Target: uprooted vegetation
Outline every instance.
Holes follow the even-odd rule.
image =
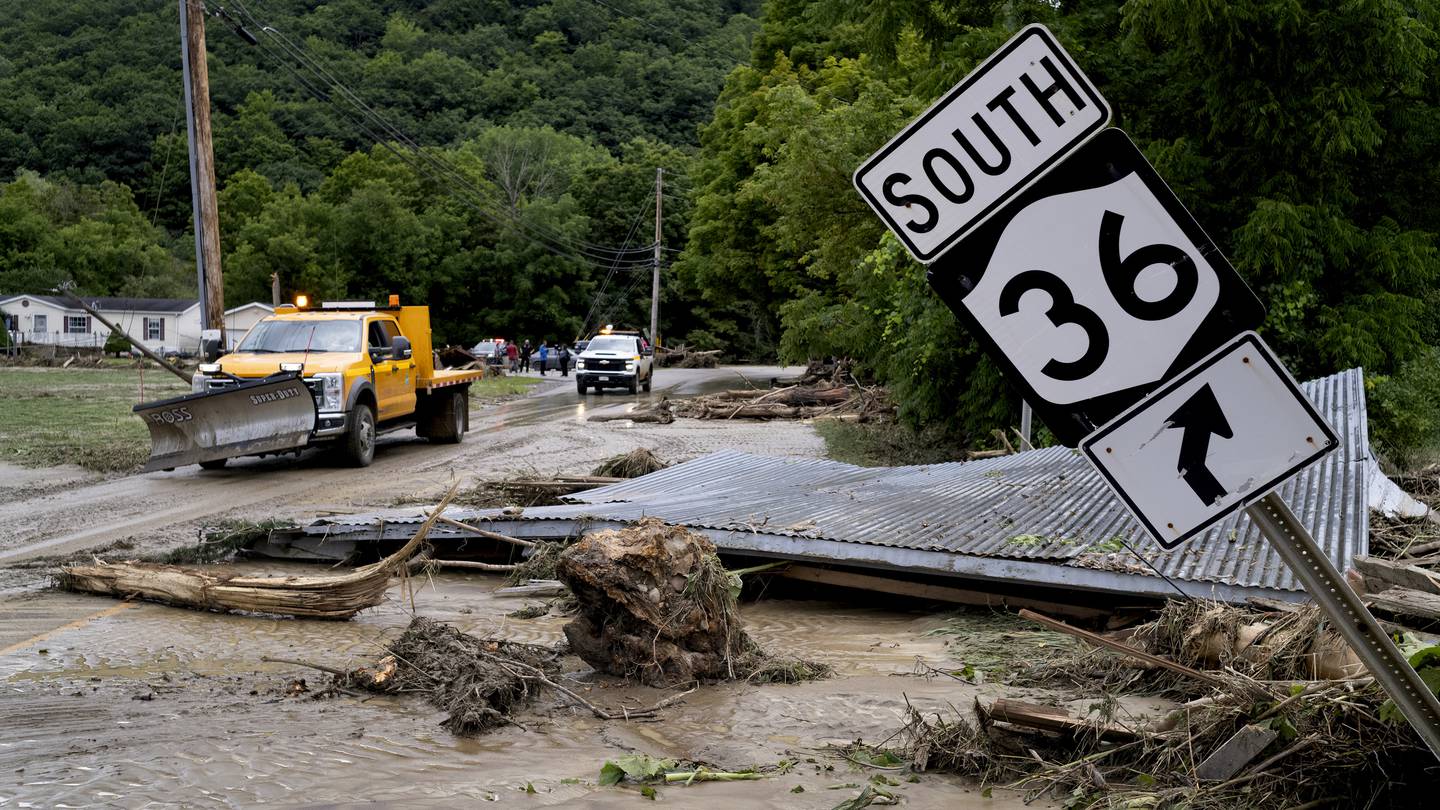
[[[1060,709],[1061,723],[1031,722],[1006,711],[1002,700],[987,708],[977,701],[973,710],[909,711],[906,724],[887,744],[915,770],[948,771],[1027,792],[1027,799],[1048,793],[1074,807],[1135,808],[1248,808],[1298,806],[1415,807],[1431,801],[1437,762],[1371,677],[1358,677],[1352,652],[1335,647],[1333,633],[1316,608],[1266,612],[1202,602],[1168,604],[1156,620],[1134,630],[1125,643],[1195,670],[1198,677],[1150,668],[1131,657],[1100,650],[1079,652],[1029,669],[1028,678],[1053,684],[1063,679],[1097,697],[1087,718],[1071,718]],[[1166,693],[1185,703],[1154,722],[1120,722],[1113,694]],[[1259,741],[1253,755],[1217,772],[1217,763],[1202,764],[1239,734]],[[1406,635],[1401,643],[1422,675],[1440,684],[1440,648],[1417,649],[1416,639]]]
[[[666,468],[671,465],[647,448],[637,448],[627,453],[619,454],[606,459],[591,472],[595,476],[628,479],[640,477]]]
[[[563,628],[573,652],[597,670],[659,686],[693,681],[754,678],[774,682],[792,682],[830,674],[826,665],[780,658],[767,654],[746,634],[738,611],[739,577],[724,569],[706,537],[649,517],[628,528],[588,534],[561,554],[556,573],[576,597],[578,616]]]
[[[512,722],[512,709],[532,702],[540,690],[537,675],[546,677],[559,673],[561,653],[547,647],[496,639],[480,639],[425,617],[416,617],[375,666],[359,668],[340,680],[342,686],[386,693],[418,693],[449,715],[441,724],[455,735],[470,736]]]

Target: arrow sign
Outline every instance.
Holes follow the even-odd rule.
[[[1179,453],[1177,469],[1183,479],[1204,503],[1213,504],[1224,496],[1226,491],[1206,465],[1206,460],[1211,434],[1226,439],[1233,438],[1233,432],[1210,385],[1205,384],[1167,419],[1167,429],[1181,429],[1183,434]]]
[[[1253,331],[1237,337],[1080,442],[1081,449],[1153,537],[1165,548],[1172,548],[1269,492],[1301,469],[1338,447],[1338,439],[1271,352]]]

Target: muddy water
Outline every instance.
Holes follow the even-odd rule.
[[[757,782],[713,783],[660,788],[662,801],[676,807],[832,808],[874,775],[834,755],[826,746],[861,738],[881,741],[896,729],[907,699],[919,708],[968,705],[975,696],[993,697],[992,689],[911,676],[916,656],[937,662],[946,654],[938,639],[921,635],[938,624],[932,617],[813,602],[772,601],[746,607],[747,626],[763,645],[833,663],[840,677],[796,686],[734,684],[704,687],[655,722],[603,722],[549,699],[522,714],[522,724],[473,739],[454,738],[438,726],[443,716],[419,700],[391,697],[313,699],[286,695],[286,686],[299,677],[318,687],[327,677],[293,665],[260,663],[262,655],[298,658],[345,668],[376,659],[384,643],[409,623],[410,599],[397,587],[390,602],[350,622],[334,623],[224,616],[144,604],[118,608],[114,601],[51,593],[36,595],[29,609],[66,620],[43,637],[0,645],[0,806],[250,806],[262,803],[335,807],[374,801],[387,806],[449,806],[461,799],[495,801],[511,806],[632,807],[641,799],[633,788],[599,787],[595,782],[604,759],[635,752],[739,768],[795,760],[791,772]],[[559,640],[564,618],[508,619],[524,601],[493,598],[496,578],[445,574],[428,581],[413,597],[418,612],[451,622],[469,632],[547,643]],[[926,775],[892,788],[912,807],[1021,807],[1013,794],[982,800],[977,789],[954,778]],[[586,673],[577,675],[588,699],[607,706],[652,704],[667,693],[621,685]]]

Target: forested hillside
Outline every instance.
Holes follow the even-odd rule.
[[[606,275],[610,317],[640,316],[620,307],[643,246],[652,242],[654,169],[664,166],[681,185],[698,132],[728,71],[748,56],[759,3],[745,0],[563,0],[510,3],[451,0],[241,0],[207,23],[228,302],[268,298],[269,273],[279,271],[288,290],[357,295],[399,290],[411,300],[438,299],[447,339],[470,340],[482,333],[573,337]],[[38,0],[0,8],[0,177],[18,179],[0,188],[0,292],[43,290],[72,277],[86,293],[193,295],[193,255],[176,4],[125,0]],[[667,243],[680,247],[688,214],[683,193],[666,205]],[[375,110],[375,119],[312,92],[339,99],[325,79],[333,78]],[[433,151],[428,159],[374,145],[402,135]]]
[[[1015,424],[1019,401],[926,285],[923,272],[851,188],[850,175],[863,160],[1023,25],[1036,20],[1050,26],[1105,95],[1128,131],[1270,309],[1263,332],[1302,377],[1364,365],[1372,385],[1371,410],[1382,442],[1394,450],[1440,439],[1440,377],[1435,346],[1440,336],[1440,253],[1440,76],[1435,3],[1250,0],[1216,5],[1174,0],[1083,0],[1061,3],[848,3],[837,0],[768,0],[750,64],[732,72],[701,140],[690,242],[677,270],[704,298],[704,320],[718,337],[759,356],[777,351],[791,360],[821,354],[850,355],[895,391],[910,422],[943,426],[963,439],[983,440],[995,426]]]

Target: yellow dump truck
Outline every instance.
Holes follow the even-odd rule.
[[[232,352],[198,368],[191,395],[137,405],[134,410],[149,427],[153,447],[145,471],[197,464],[208,469],[222,467],[230,457],[292,452],[320,444],[333,445],[350,465],[364,467],[373,461],[377,434],[413,426],[419,435],[440,443],[459,443],[468,428],[468,387],[484,372],[435,369],[428,306],[400,306],[396,296],[391,296],[389,307],[365,302],[331,302],[311,308],[301,297],[294,306],[282,305],[252,328]]]

